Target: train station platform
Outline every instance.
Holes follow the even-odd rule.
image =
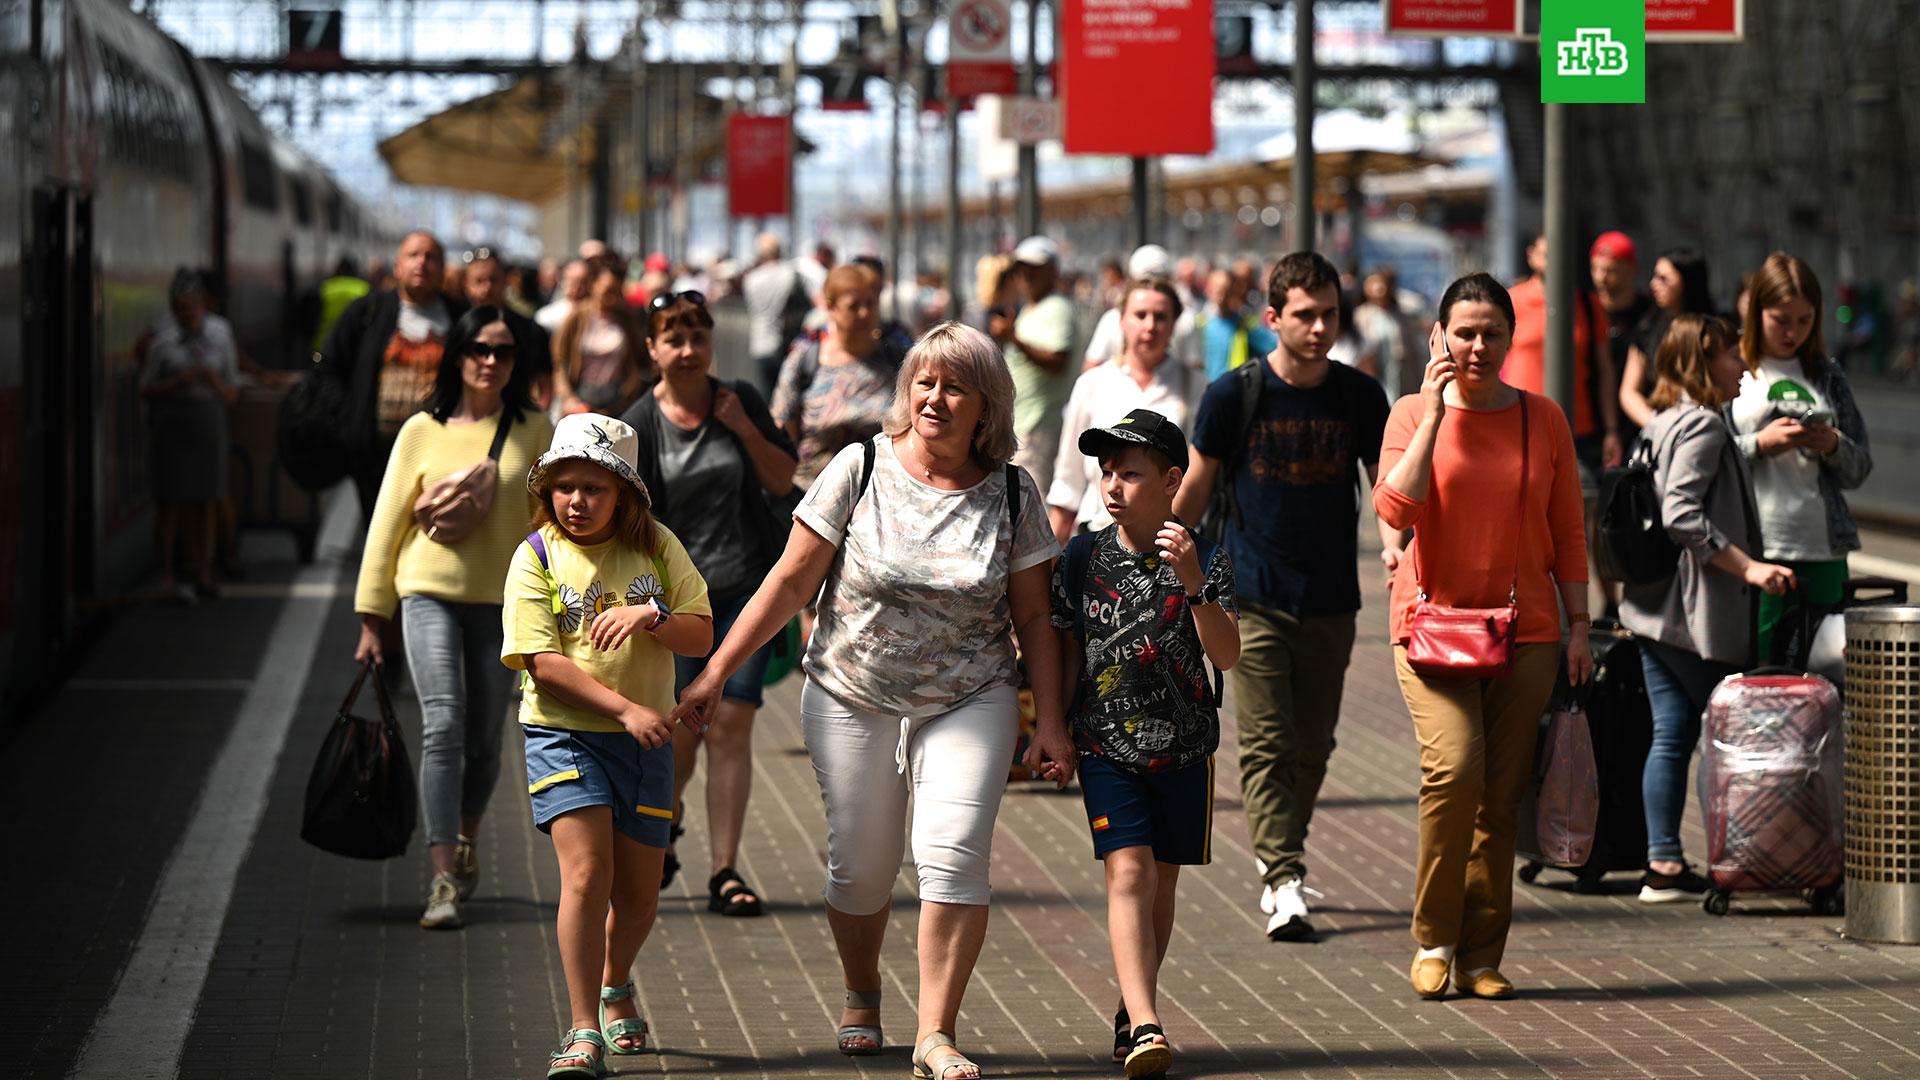
[[[0,1002],[0,1073],[14,1078],[539,1078],[566,1013],[553,929],[558,882],[551,846],[531,825],[513,738],[479,848],[483,874],[463,932],[424,932],[415,925],[427,884],[424,850],[378,864],[320,854],[296,838],[307,768],[352,675],[351,505],[330,507],[316,565],[295,566],[290,543],[248,536],[249,582],[192,608],[137,606],[113,621],[80,669],[4,746],[1,931],[7,974]],[[1643,907],[1631,875],[1617,875],[1600,895],[1522,886],[1506,970],[1524,991],[1515,1002],[1417,1001],[1407,984],[1416,776],[1414,739],[1389,667],[1377,563],[1362,564],[1366,598],[1337,750],[1309,849],[1320,941],[1267,943],[1238,792],[1230,708],[1219,766],[1214,864],[1186,875],[1177,932],[1161,987],[1181,1077],[1742,1077],[1756,1079],[1920,1076],[1920,950],[1858,944],[1795,901],[1743,900],[1723,919],[1690,905]],[[797,721],[798,682],[776,687],[760,720],[743,870],[771,906],[762,920],[726,920],[704,911],[704,825],[697,812],[679,851],[691,866],[669,890],[636,974],[659,1052],[611,1060],[620,1076],[905,1077],[915,991],[913,874],[903,867],[885,959],[887,1054],[848,1060],[832,1049],[841,985],[821,902],[824,823]],[[1116,995],[1104,930],[1104,896],[1077,795],[1019,783],[1007,792],[994,847],[995,904],[986,948],[966,1000],[958,1039],[992,1077],[1110,1077],[1108,1021]],[[417,708],[398,699],[411,749],[419,749]],[[1703,850],[1697,819],[1688,820],[1688,849]]]

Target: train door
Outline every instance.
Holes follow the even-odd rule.
[[[19,617],[19,671],[34,671],[58,653],[74,629],[79,599],[93,587],[94,452],[91,385],[95,342],[95,306],[90,199],[67,188],[43,188],[35,191],[31,242],[32,266],[26,277],[26,399],[31,403],[23,439],[29,467],[23,485],[25,519],[40,524],[22,532]]]

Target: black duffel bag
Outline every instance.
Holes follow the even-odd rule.
[[[383,859],[403,855],[414,829],[417,812],[416,785],[411,766],[383,681],[370,660],[357,675],[319,752],[308,781],[301,832],[302,839],[323,850],[352,858]],[[379,708],[379,720],[369,720],[353,714],[354,702],[371,673]]]
[[[339,482],[349,474],[349,456],[342,434],[347,427],[348,401],[346,391],[340,380],[315,367],[296,383],[281,402],[277,417],[277,452],[281,468],[299,487],[318,492]]]
[[[1608,469],[1602,483],[1598,527],[1595,531],[1595,566],[1603,580],[1621,581],[1631,585],[1649,585],[1665,580],[1675,573],[1681,551],[1666,530],[1661,514],[1661,501],[1651,443],[1642,438],[1625,466]]]

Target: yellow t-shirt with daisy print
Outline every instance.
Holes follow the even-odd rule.
[[[551,523],[540,529],[549,557],[552,586],[530,542],[520,543],[511,562],[504,588],[502,661],[510,668],[525,671],[527,655],[551,651],[567,657],[597,681],[639,705],[667,713],[676,705],[674,655],[645,632],[636,632],[614,652],[594,648],[589,633],[594,617],[614,607],[644,604],[663,593],[672,616],[712,616],[707,587],[678,538],[656,523],[662,549],[657,557],[612,540],[593,546],[579,546]],[[622,732],[617,722],[544,693],[529,679],[524,691],[519,721],[525,725],[583,731]]]

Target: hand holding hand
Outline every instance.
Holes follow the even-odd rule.
[[[1071,779],[1077,766],[1077,753],[1066,731],[1064,722],[1059,720],[1039,722],[1022,763],[1043,779],[1055,782],[1057,787],[1063,789]]]
[[[1570,684],[1577,686],[1585,684],[1593,677],[1595,666],[1591,649],[1589,624],[1582,622],[1573,624],[1567,649],[1567,670]]]
[[[677,723],[697,734],[704,732],[716,714],[725,679],[716,677],[715,671],[710,665],[702,674],[681,691],[678,704],[669,716],[670,722]]]
[[[1186,528],[1174,521],[1167,521],[1156,535],[1155,544],[1172,567],[1183,588],[1190,594],[1198,592],[1205,583],[1205,569],[1199,566],[1197,551],[1193,538]]]
[[[1793,589],[1796,583],[1793,571],[1787,567],[1755,560],[1749,563],[1743,576],[1747,584],[1759,588],[1768,595],[1781,596]]]
[[[643,605],[629,605],[612,608],[595,616],[590,626],[589,641],[595,649],[611,652],[622,646],[635,632],[650,629],[659,619],[658,608],[650,601]]]
[[[628,707],[620,717],[621,726],[641,745],[648,749],[655,749],[671,741],[672,729],[667,719],[655,710],[629,702]]]

